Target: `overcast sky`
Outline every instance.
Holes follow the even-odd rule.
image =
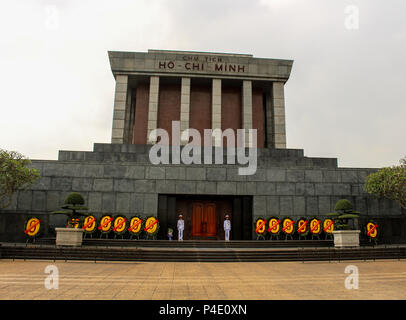
[[[257,57],[290,59],[294,60],[291,76],[285,87],[287,134],[287,147],[303,149],[306,156],[338,158],[339,167],[379,167],[397,164],[400,158],[406,155],[405,123],[406,117],[406,2],[402,0],[327,1],[323,0],[206,0],[202,1],[184,0],[153,1],[127,0],[102,1],[98,0],[20,0],[2,2],[0,13],[0,148],[19,151],[32,159],[57,159],[58,150],[92,150],[94,143],[110,143],[115,82],[109,64],[107,51],[146,51],[150,49],[164,49],[218,52],[249,53]]]

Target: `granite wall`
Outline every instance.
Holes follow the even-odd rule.
[[[99,216],[107,213],[131,216],[135,214],[145,215],[157,215],[158,194],[253,195],[253,221],[259,216],[321,217],[332,211],[337,200],[344,198],[349,199],[366,218],[374,218],[380,225],[386,242],[406,241],[405,230],[406,216],[395,202],[371,198],[363,189],[364,178],[376,169],[348,168],[338,168],[336,159],[303,157],[303,150],[289,149],[258,149],[258,168],[256,174],[251,176],[238,176],[238,165],[150,165],[148,154],[149,145],[95,144],[93,152],[79,151],[60,151],[58,161],[33,160],[32,166],[39,169],[42,178],[29,189],[17,193],[12,204],[7,208],[0,211],[0,241],[25,241],[23,230],[25,218],[29,215],[41,216],[45,226],[45,236],[52,235],[53,227],[64,225],[65,216],[50,216],[49,212],[59,209],[67,194],[74,191],[82,193],[91,212]]]

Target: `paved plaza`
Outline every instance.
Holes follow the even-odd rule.
[[[406,299],[406,260],[329,262],[280,262],[216,263],[149,262],[135,263],[109,262],[84,262],[24,261],[0,260],[0,299],[104,299],[149,299],[158,300],[165,299],[188,300],[237,299],[256,300],[291,299]],[[355,265],[359,271],[359,289],[346,289],[344,283],[349,274],[344,271],[348,265]],[[45,279],[50,275],[44,271],[49,264],[57,267],[59,275],[58,289],[45,289]]]

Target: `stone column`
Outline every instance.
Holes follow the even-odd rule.
[[[132,104],[132,96],[133,92],[132,92],[131,88],[128,88],[127,99],[126,110],[125,115],[124,134],[124,138],[123,143],[126,144],[131,144],[132,142],[133,131],[134,123],[134,107]]]
[[[222,94],[221,87],[221,79],[213,79],[212,82],[212,130],[216,129],[220,129],[221,131],[221,92]],[[213,139],[213,146],[214,144],[214,137]]]
[[[189,78],[182,78],[181,85],[181,100],[180,121],[180,128],[181,132],[189,128],[190,108],[190,97],[191,79]],[[188,141],[183,141],[182,139],[181,144],[184,145],[188,143]]]
[[[114,143],[120,144],[124,143],[124,130],[126,110],[127,101],[128,79],[128,75],[116,75],[116,82],[115,95],[113,116],[112,135],[111,142]]]
[[[147,141],[148,144],[152,144],[156,143],[156,136],[155,138],[151,140],[149,139],[151,131],[157,129],[158,115],[159,88],[159,77],[157,76],[151,76],[150,78],[149,101],[148,118]]]
[[[252,117],[252,83],[253,82],[244,80],[243,82],[242,93],[242,129],[244,129],[245,133],[245,147],[250,147],[248,129],[252,129],[253,124]]]
[[[273,130],[273,139],[275,148],[286,148],[286,131],[285,112],[284,89],[284,82],[273,82],[272,87],[272,98],[271,96],[273,113],[272,112]]]

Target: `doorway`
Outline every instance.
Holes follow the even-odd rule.
[[[183,215],[185,226],[183,237],[184,240],[224,240],[225,236],[223,225],[226,213],[230,216],[232,225],[230,237],[230,240],[252,240],[252,196],[188,195],[159,194],[158,199],[158,216],[160,227],[158,235],[158,239],[168,239],[167,234],[168,227],[174,229],[174,239],[177,239],[177,222],[179,214]]]
[[[217,221],[216,204],[211,202],[192,202],[192,237],[195,238],[197,237],[201,239],[213,239],[217,238]]]

